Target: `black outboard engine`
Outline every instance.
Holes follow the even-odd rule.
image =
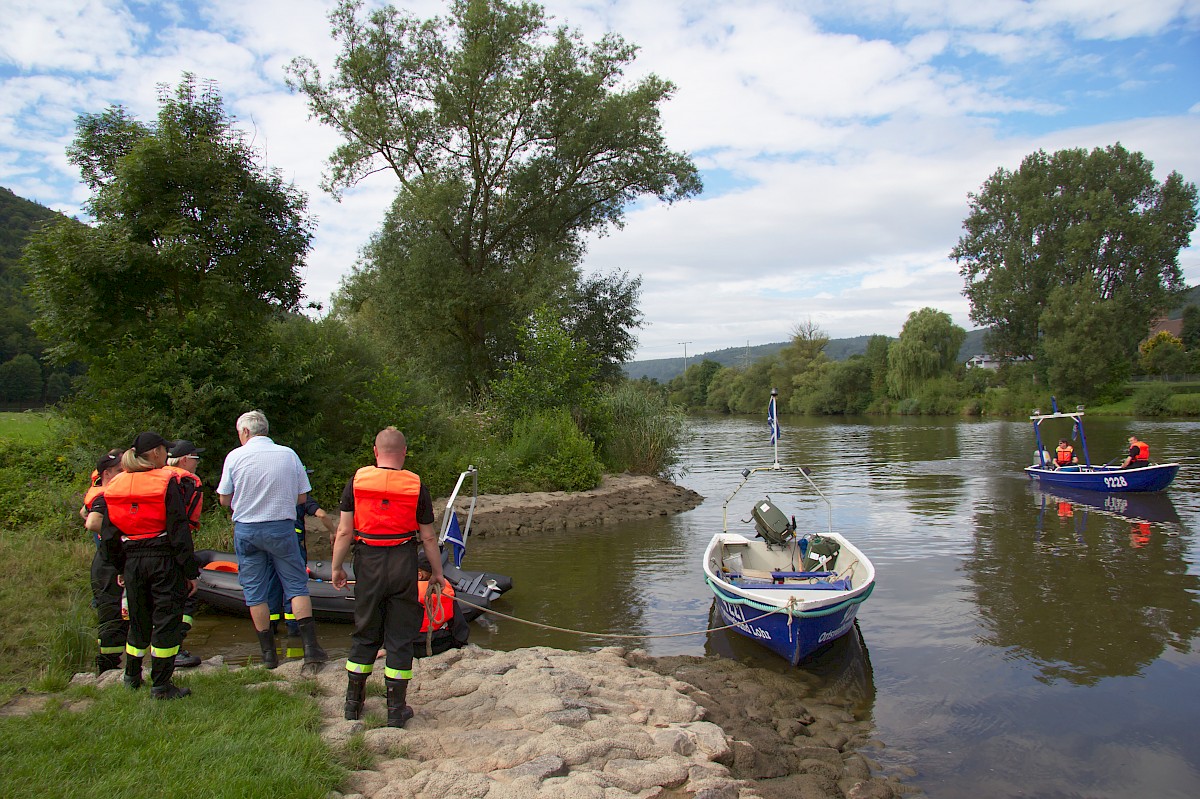
[[[752,509],[752,516],[758,535],[771,544],[781,545],[794,538],[796,526],[794,522],[790,522],[785,514],[767,498],[756,503]]]

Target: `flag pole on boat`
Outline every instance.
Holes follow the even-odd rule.
[[[780,468],[778,456],[778,445],[781,434],[778,421],[777,402],[778,390],[772,387],[768,408],[768,422],[770,430],[770,438],[774,451],[774,462],[773,467],[777,469]]]

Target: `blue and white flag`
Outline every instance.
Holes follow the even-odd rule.
[[[449,524],[445,536],[444,541],[451,545],[454,565],[460,568],[465,551],[465,540],[458,522],[456,513],[451,510],[450,515]]]
[[[777,443],[781,437],[781,433],[778,421],[775,395],[770,398],[768,409],[768,422],[770,429],[770,442],[773,444]]]

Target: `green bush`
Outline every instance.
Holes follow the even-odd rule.
[[[21,529],[40,538],[70,539],[79,535],[83,524],[77,513],[88,485],[87,473],[79,473],[79,466],[58,447],[41,442],[0,441],[0,528]]]
[[[1136,414],[1146,416],[1159,416],[1166,415],[1171,412],[1173,393],[1170,387],[1162,384],[1150,384],[1137,389],[1133,397],[1133,406]]]
[[[684,415],[678,407],[671,405],[661,393],[649,391],[633,383],[624,383],[602,395],[596,411],[588,420],[585,428],[596,442],[607,470],[614,473],[627,472],[668,477],[679,461],[679,449],[684,433]]]
[[[597,487],[604,468],[596,456],[593,442],[581,432],[566,409],[551,409],[523,418],[516,423],[507,447],[499,457],[494,456],[490,466],[498,472],[492,480],[494,484],[499,483],[509,492],[555,490],[576,491]]]
[[[1170,414],[1180,416],[1200,416],[1200,394],[1190,394],[1177,395],[1172,396],[1170,404]]]

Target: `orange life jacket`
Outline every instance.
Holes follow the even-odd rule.
[[[449,624],[454,612],[454,591],[449,583],[444,583],[439,603],[434,607],[433,630],[439,630],[444,628]],[[429,585],[429,581],[418,581],[420,603],[421,602],[423,609]],[[420,632],[428,632],[432,626],[430,616],[427,611],[424,615]]]
[[[92,485],[85,494],[83,501],[83,505],[90,513],[92,509],[92,505],[96,498],[104,494],[105,488],[100,485]]]
[[[189,483],[191,487],[185,487],[185,511],[188,518],[190,528],[194,531],[199,530],[203,496],[201,479],[195,474],[181,467],[167,465],[163,469],[172,472],[179,480],[182,487]]]
[[[1138,453],[1134,460],[1137,461],[1149,461],[1150,455],[1148,444],[1137,439],[1135,439],[1131,447],[1135,447],[1138,449]]]
[[[368,466],[358,470],[353,480],[354,510],[354,529],[357,540],[372,546],[393,546],[405,543],[415,538],[418,532],[416,511],[420,489],[420,478],[414,472]]]
[[[156,469],[143,472],[123,472],[113,478],[104,489],[109,521],[118,528],[126,539],[135,541],[153,538],[164,533],[166,529],[166,492],[175,475],[166,469]]]
[[[1070,445],[1062,446],[1060,445],[1056,451],[1056,462],[1060,465],[1069,465],[1072,461],[1074,457],[1073,449]]]
[[[85,494],[83,501],[83,506],[89,513],[92,512],[92,506],[97,497],[104,495],[104,487],[98,484],[92,484]],[[98,546],[101,539],[99,533],[93,533],[94,540]]]

